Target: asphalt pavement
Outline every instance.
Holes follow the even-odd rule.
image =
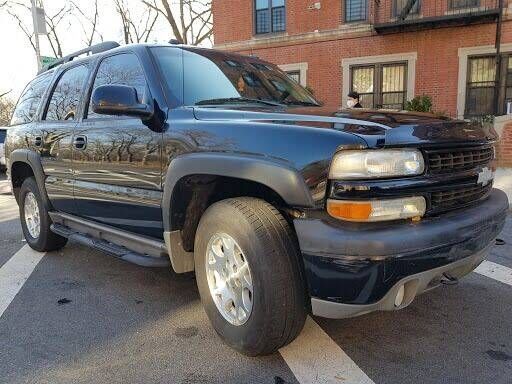
[[[500,237],[505,243],[494,248],[484,271],[474,272],[455,286],[443,286],[419,297],[406,309],[395,312],[381,312],[344,320],[310,319],[298,340],[274,355],[261,358],[244,357],[223,344],[209,324],[200,302],[193,274],[177,275],[166,269],[147,269],[126,263],[75,243],[69,243],[62,251],[42,254],[31,251],[23,240],[15,201],[6,190],[6,180],[0,176],[0,383],[234,383],[393,383],[485,383],[512,384],[512,215],[508,218],[506,227]]]

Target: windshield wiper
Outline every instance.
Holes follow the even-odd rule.
[[[282,104],[277,102],[266,100],[255,99],[242,97],[233,97],[231,98],[223,98],[204,100],[199,101],[194,105],[219,105],[235,103],[257,103],[274,106],[282,106]]]
[[[287,101],[283,101],[283,104],[290,105],[310,106],[314,106],[316,107],[321,106],[317,103],[305,101],[300,101],[296,100],[292,101],[285,100]]]

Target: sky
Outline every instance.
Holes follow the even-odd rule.
[[[9,97],[17,99],[25,86],[35,75],[37,71],[37,66],[35,53],[27,38],[19,28],[15,20],[0,9],[0,94],[12,89]],[[114,40],[119,42],[123,41],[120,17],[116,12],[113,0],[99,0],[100,15],[98,29],[103,36],[104,41]],[[82,27],[70,16],[68,21],[62,23],[61,31],[63,50],[64,55],[80,50],[86,46],[82,40],[84,35]],[[169,25],[162,17],[156,26],[155,31],[150,41],[166,42],[173,37]],[[70,1],[62,0],[43,0],[43,5],[48,15],[52,15]],[[75,0],[83,12],[92,15],[94,11],[93,0]],[[45,36],[40,36],[41,46],[41,55],[46,56],[54,56]],[[130,5],[130,10],[136,13],[141,11],[141,0],[124,0]],[[25,13],[25,19],[31,28],[31,18],[30,13]],[[29,4],[31,0],[17,0]]]

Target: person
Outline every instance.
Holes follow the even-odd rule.
[[[348,108],[363,108],[361,104],[360,103],[360,96],[357,92],[353,91],[348,94],[348,98],[347,103]]]

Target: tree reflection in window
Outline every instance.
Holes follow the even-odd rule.
[[[46,114],[46,120],[57,121],[74,120],[78,118],[77,113],[77,109],[81,101],[84,90],[84,85],[88,75],[88,67],[85,65],[80,65],[66,71],[60,78],[54,90],[50,100]]]
[[[136,89],[139,103],[142,103],[145,97],[146,89],[146,82],[143,70],[135,54],[129,53],[125,53],[105,58],[100,64],[94,83],[93,90],[100,86],[107,85],[123,85],[133,87]],[[91,119],[96,118],[103,118],[106,116],[95,114],[92,110],[90,101],[87,118]]]

